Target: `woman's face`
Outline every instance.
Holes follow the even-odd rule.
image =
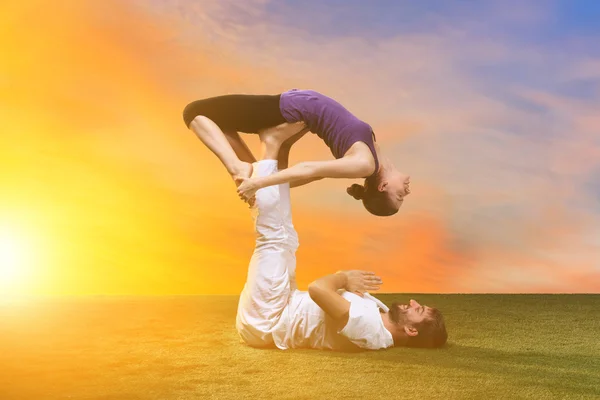
[[[396,205],[399,208],[402,204],[406,196],[410,194],[410,176],[403,174],[399,172],[395,172],[392,176],[389,177],[384,188],[384,189],[388,194],[391,203]]]

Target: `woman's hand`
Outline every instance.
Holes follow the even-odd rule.
[[[382,281],[380,277],[376,276],[374,272],[357,270],[351,270],[349,271],[339,271],[339,273],[345,274],[347,281],[345,289],[350,292],[353,292],[362,296],[362,294],[368,291],[379,290]]]
[[[239,178],[235,181],[238,186],[237,191],[238,195],[241,199],[247,203],[250,203],[253,199],[257,190],[260,189],[256,183],[256,179],[252,178]]]

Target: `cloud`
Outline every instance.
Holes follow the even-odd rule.
[[[376,268],[386,281],[385,291],[563,291],[596,290],[599,215],[597,183],[600,157],[597,78],[597,59],[581,50],[590,39],[566,35],[544,42],[535,36],[552,25],[556,8],[488,2],[464,9],[442,6],[434,12],[406,1],[381,7],[354,2],[343,9],[347,24],[336,24],[335,7],[324,3],[310,7],[295,3],[173,0],[146,2],[64,2],[49,10],[40,2],[4,4],[2,46],[10,56],[0,61],[0,97],[3,107],[0,176],[12,193],[1,204],[16,210],[57,210],[62,216],[46,223],[64,236],[58,246],[67,267],[56,267],[65,281],[77,279],[81,291],[239,293],[253,244],[250,220],[221,164],[183,125],[180,112],[189,100],[227,93],[275,93],[294,87],[317,89],[339,101],[373,126],[385,153],[413,177],[413,191],[397,218],[372,218],[343,190],[352,182],[328,180],[293,190],[294,216],[302,244],[298,257],[299,283],[307,283],[326,272],[353,267]],[[307,136],[292,150],[292,163],[309,158],[331,159],[330,151],[314,136]],[[400,26],[391,23],[401,10],[412,23]],[[86,275],[77,271],[77,264],[90,259]],[[552,49],[562,42],[567,58]],[[378,27],[368,22],[386,15]],[[257,149],[257,137],[249,137],[252,148]],[[58,291],[74,286],[54,284]],[[94,279],[108,270],[102,283]],[[72,239],[79,251],[68,250]],[[580,89],[582,80],[591,88]]]

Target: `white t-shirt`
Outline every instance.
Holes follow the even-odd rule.
[[[347,291],[339,292],[343,297],[350,302],[349,321],[342,329],[310,298],[308,292],[296,290],[293,293],[289,303],[273,331],[274,344],[280,349],[297,348],[308,348],[338,350],[350,350],[359,348],[374,350],[387,348],[393,346],[393,339],[391,334],[385,327],[379,311],[380,306],[384,311],[388,311],[387,307],[377,299],[367,294],[363,297]]]

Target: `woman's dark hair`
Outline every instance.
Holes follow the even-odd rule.
[[[366,178],[364,186],[359,184],[354,184],[347,188],[347,193],[357,200],[362,200],[364,207],[372,214],[378,216],[390,216],[395,214],[399,211],[396,205],[391,202],[389,197],[385,191],[381,192],[378,190],[377,177]]]

